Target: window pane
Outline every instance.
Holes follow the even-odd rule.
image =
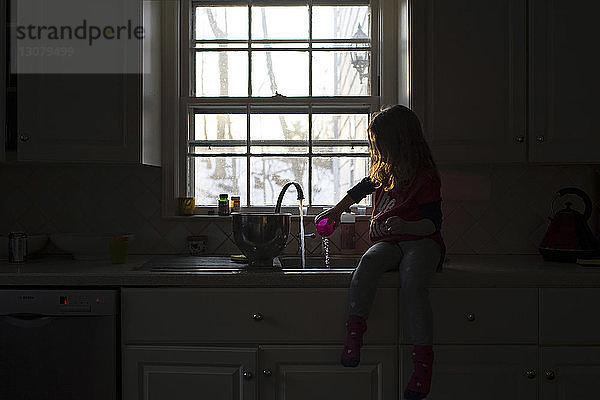
[[[195,177],[194,194],[197,205],[207,205],[216,206],[220,193],[227,193],[231,196],[239,195],[241,197],[242,205],[246,205],[246,192],[247,166],[245,157],[229,157],[225,158],[217,157],[195,157],[193,160],[193,165]]]
[[[368,6],[346,6],[342,7],[334,6],[313,6],[313,39],[340,39],[357,38],[366,39],[370,38],[370,12]]]
[[[370,95],[370,52],[364,51],[315,51],[313,54],[313,96],[321,96]]]
[[[308,114],[252,114],[250,118],[251,128],[251,140],[308,140]]]
[[[247,114],[195,114],[195,121],[193,140],[246,140],[247,136]]]
[[[229,52],[200,52],[196,53],[196,80],[195,85],[197,97],[206,96],[248,96],[248,53],[245,51]]]
[[[252,7],[252,39],[303,39],[308,40],[308,6],[277,6],[275,7]]]
[[[312,118],[313,124],[312,126],[313,132],[312,136],[313,140],[330,140],[334,139],[353,140],[368,140],[367,132],[369,114],[313,114]]]
[[[314,157],[312,163],[312,199],[313,205],[330,205],[335,204],[343,198],[348,190],[361,180],[368,175],[369,159],[365,157]],[[358,204],[364,205],[368,205],[368,197],[364,200]]]
[[[257,51],[252,53],[252,92],[253,96],[273,96],[277,92],[282,95],[287,96],[308,96],[308,52],[294,52],[280,51],[276,52],[262,51]]]
[[[248,7],[242,6],[237,6],[233,7],[196,7],[196,39],[200,40],[221,39],[227,39],[231,40],[236,39],[248,39]]]
[[[304,157],[291,157],[281,158],[257,157],[251,159],[251,172],[250,176],[251,184],[251,197],[252,205],[275,205],[279,194],[283,186],[290,181],[294,181],[299,183],[306,191],[308,179],[308,159]],[[295,193],[286,195],[283,202],[284,205],[298,205],[297,196]],[[293,193],[294,189],[290,187],[289,192]]]

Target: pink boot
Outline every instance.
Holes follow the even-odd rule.
[[[363,335],[367,328],[365,318],[357,315],[349,315],[346,325],[347,333],[345,345],[341,358],[342,365],[346,367],[356,367],[360,361],[360,351],[363,341]]]
[[[414,366],[414,370],[406,389],[404,392],[404,399],[417,400],[425,398],[430,391],[432,372],[432,366],[434,358],[433,350],[431,345],[414,345],[413,348],[412,358]]]

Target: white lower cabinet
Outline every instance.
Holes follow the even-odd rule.
[[[257,350],[253,348],[186,347],[152,346],[127,346],[123,353],[123,365],[124,399],[147,400],[195,400],[199,399],[222,400],[252,400],[256,398],[256,384],[255,371]]]
[[[537,391],[537,346],[527,345],[522,346],[504,345],[434,345],[434,365],[431,390],[427,400],[507,400],[535,400]],[[411,357],[412,346],[402,345],[400,349],[400,385],[403,392],[409,380],[413,369]]]
[[[259,381],[260,400],[329,400],[333,399],[364,400],[394,399],[398,398],[396,373],[397,367],[396,346],[366,346],[361,349],[361,363],[355,368],[344,368],[340,363],[342,344],[334,346],[261,346],[259,353],[260,376]]]
[[[252,399],[279,400],[328,400],[341,398],[351,400],[380,400],[397,399],[397,329],[397,289],[380,288],[375,297],[368,330],[365,334],[360,366],[346,369],[340,362],[345,336],[344,324],[348,289],[334,288],[129,288],[122,290],[123,388],[123,400],[242,400]]]
[[[236,347],[146,346],[126,346],[123,354],[124,374],[124,384],[123,391],[125,400],[195,400],[199,399],[222,400],[301,400],[305,399],[318,400],[344,399],[351,400],[397,399],[397,346],[364,346],[361,352],[361,364],[355,368],[346,368],[340,365],[339,359],[343,345],[334,345],[284,345],[280,346],[272,345],[248,348]]]
[[[496,400],[536,400],[538,389],[538,288],[431,288],[430,295],[433,313],[433,329],[434,359],[431,391],[428,400]],[[400,388],[402,392],[407,385],[413,370],[412,345],[407,327],[408,321],[403,320],[400,326]],[[403,315],[408,315],[407,311],[402,307]]]
[[[541,347],[541,364],[542,368],[540,372],[541,388],[540,400],[567,400],[600,398],[600,347],[596,346],[576,347],[559,346],[555,347]]]
[[[345,335],[343,327],[347,288],[132,288],[122,290],[123,391],[125,400],[242,400],[401,399],[413,369],[407,309],[400,301],[398,289],[378,288],[375,298],[359,366],[345,369],[339,362]],[[428,400],[565,400],[600,398],[600,329],[594,313],[600,303],[600,288],[434,288],[430,292],[433,311],[434,347],[435,353],[431,391]]]

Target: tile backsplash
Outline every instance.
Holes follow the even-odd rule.
[[[226,218],[161,218],[161,168],[143,166],[10,166],[0,166],[0,234],[19,230],[31,233],[52,233],[69,232],[119,234],[130,233],[137,235],[131,246],[131,253],[182,253],[186,251],[186,236],[193,234],[205,234],[209,236],[208,253],[228,255],[239,252],[232,240],[230,221]],[[484,165],[442,168],[444,222],[443,233],[449,253],[474,254],[537,254],[537,247],[546,229],[552,195],[561,187],[574,186],[581,188],[591,196],[596,208],[590,223],[596,233],[600,222],[600,170],[597,166]],[[357,248],[351,251],[339,249],[339,231],[332,236],[330,247],[331,253],[361,253],[368,248],[368,221],[358,221],[357,226]],[[286,253],[298,252],[298,222],[295,218]],[[321,253],[321,240],[307,238],[307,254]],[[307,218],[305,224],[307,232],[314,232],[311,220]],[[574,200],[574,209],[581,205]]]

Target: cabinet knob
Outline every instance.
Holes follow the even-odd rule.
[[[515,136],[514,139],[515,142],[519,143],[523,143],[525,139],[524,136]]]
[[[252,379],[253,375],[252,372],[248,371],[245,371],[243,374],[243,378],[247,380],[248,380]]]
[[[526,377],[530,379],[534,379],[536,376],[536,371],[534,370],[527,370],[525,373]]]
[[[545,374],[545,376],[547,380],[551,380],[555,379],[555,373],[552,371],[546,371]]]
[[[539,143],[541,143],[545,141],[545,137],[541,135],[539,136],[537,136],[536,141]]]
[[[28,135],[21,135],[20,134],[19,139],[22,142],[26,142],[30,140],[30,136]]]
[[[272,371],[269,369],[264,369],[263,371],[263,375],[268,377],[272,376]]]
[[[465,316],[467,320],[471,322],[475,320],[475,318],[474,314],[470,313],[466,313]]]
[[[259,313],[254,313],[252,317],[253,317],[254,320],[258,322],[258,321],[262,321],[264,317],[262,313],[258,312]]]

